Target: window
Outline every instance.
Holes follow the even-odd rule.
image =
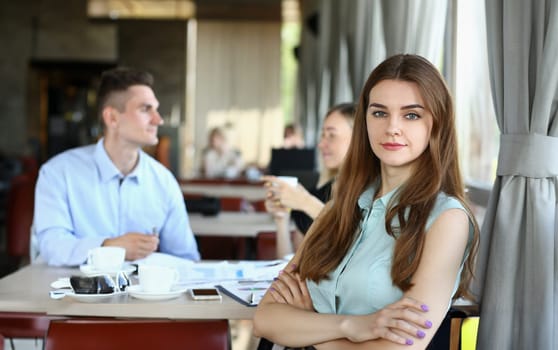
[[[456,50],[455,105],[461,164],[462,172],[467,183],[487,188],[491,188],[496,172],[499,141],[499,131],[496,121],[491,92],[488,65],[488,55],[487,51],[484,0],[471,0],[469,1],[457,1],[457,27]]]

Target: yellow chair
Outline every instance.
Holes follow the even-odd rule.
[[[476,345],[479,323],[480,317],[476,316],[477,317],[468,317],[464,319],[461,328],[461,350],[476,350]]]
[[[480,320],[479,316],[470,316],[463,318],[453,318],[451,321],[450,350],[475,350],[476,348],[477,335],[478,331],[479,321]]]

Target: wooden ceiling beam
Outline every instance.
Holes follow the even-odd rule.
[[[281,0],[196,0],[196,19],[235,20],[250,20],[273,21],[282,21],[282,13]]]

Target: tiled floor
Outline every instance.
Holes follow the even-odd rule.
[[[259,340],[252,335],[252,322],[247,320],[242,320],[240,321],[231,321],[230,325],[231,331],[232,346],[232,350],[256,350]]]
[[[32,340],[22,339],[15,339],[13,340],[14,346],[13,350],[42,350],[42,341],[40,340],[36,340],[30,339]],[[12,350],[12,347],[10,341],[6,338],[4,345],[4,349],[7,350]]]

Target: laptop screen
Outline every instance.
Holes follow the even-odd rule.
[[[317,171],[316,156],[316,152],[315,148],[294,149],[276,148],[272,149],[270,165],[268,170],[269,174],[280,176],[293,176],[297,177],[299,181],[305,188],[309,189],[315,186],[319,177],[319,172]]]

